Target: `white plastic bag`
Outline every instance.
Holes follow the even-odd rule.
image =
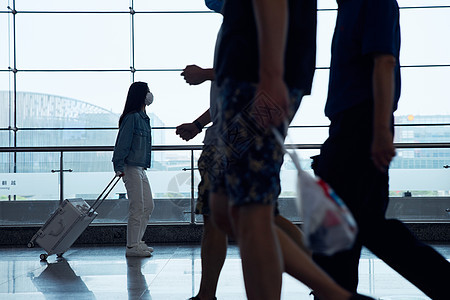
[[[303,221],[303,230],[305,243],[312,252],[331,255],[337,252],[351,248],[355,240],[357,233],[357,225],[351,213],[347,207],[339,197],[326,182],[319,178],[315,178],[301,168],[298,157],[294,151],[287,151],[281,136],[275,129],[274,132],[275,135],[285,151],[290,156],[298,171],[297,186],[297,206]]]

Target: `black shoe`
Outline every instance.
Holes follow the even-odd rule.
[[[201,299],[197,296],[193,297],[192,297],[187,300],[199,300]],[[217,300],[217,298],[215,297],[212,299],[210,300]]]
[[[349,300],[375,300],[374,298],[367,296],[359,294],[352,294],[352,295]]]

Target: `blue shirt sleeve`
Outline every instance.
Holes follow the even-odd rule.
[[[133,114],[129,114],[125,116],[119,129],[118,135],[117,137],[112,160],[115,172],[119,171],[124,172],[125,160],[129,153],[131,148],[133,136],[134,126],[134,121]]]
[[[397,37],[397,31],[399,20],[399,12],[397,2],[394,0],[367,0],[363,14],[364,16],[362,48],[362,54],[365,55],[376,53],[389,54],[396,56],[398,46],[396,41]]]

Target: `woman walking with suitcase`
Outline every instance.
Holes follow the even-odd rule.
[[[118,176],[122,177],[127,191],[129,202],[129,206],[127,230],[127,241],[126,256],[134,256],[147,257],[152,255],[153,248],[147,246],[142,239],[144,234],[151,214],[154,208],[154,203],[149,182],[146,173],[146,169],[150,167],[151,155],[151,131],[150,120],[146,113],[145,108],[153,102],[153,96],[146,82],[134,82],[129,88],[124,109],[119,121],[119,130],[114,149],[113,160],[114,170]]]

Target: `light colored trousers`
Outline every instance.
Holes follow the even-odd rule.
[[[132,247],[138,245],[142,239],[146,229],[149,219],[154,208],[154,203],[150,186],[146,173],[143,167],[125,165],[123,180],[127,191],[129,203],[127,231],[127,246]]]

